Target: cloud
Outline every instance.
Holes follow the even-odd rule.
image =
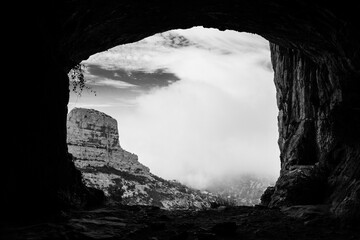
[[[72,108],[76,107],[83,108],[105,108],[110,107],[113,105],[111,104],[88,104],[73,102],[69,102],[68,107],[72,109]]]
[[[86,68],[85,77],[89,85],[102,85],[111,84],[118,88],[133,87],[141,88],[145,91],[151,88],[168,86],[170,84],[176,81],[180,80],[177,76],[169,72],[165,69],[155,69],[151,71],[147,71],[142,69],[137,70],[133,69],[129,70],[121,67],[109,69],[105,67],[98,64],[87,64]]]
[[[183,51],[205,51],[210,52],[214,55],[243,54],[260,53],[268,53],[269,49],[269,45],[267,41],[263,41],[260,36],[246,33],[242,34],[238,32],[229,30],[221,31],[215,29],[199,27],[183,30],[174,30],[154,35],[135,43],[121,45],[100,53],[93,55],[83,62],[84,64],[98,66],[107,70],[116,70],[120,68],[128,71],[135,70],[141,70],[149,73],[161,69],[165,70],[168,69],[168,63],[173,64],[180,59],[183,60],[182,55]]]
[[[275,177],[279,170],[279,160],[278,156],[276,118],[277,111],[276,106],[275,91],[272,81],[272,73],[267,71],[243,57],[224,56],[220,59],[199,51],[198,56],[193,55],[181,64],[179,62],[170,68],[183,79],[165,88],[157,89],[137,98],[138,107],[134,114],[120,117],[119,126],[125,147],[137,153],[140,157],[140,161],[151,167],[154,172],[166,178],[175,178],[192,186],[201,188],[206,187],[213,178],[219,178],[229,175],[250,173]]]
[[[96,86],[100,92],[96,98],[84,97],[92,103],[105,104],[111,103],[111,107],[96,108],[116,118],[119,126],[120,143],[124,149],[136,153],[139,157],[139,161],[150,167],[154,173],[168,179],[176,179],[195,187],[203,188],[210,184],[212,179],[248,173],[275,178],[279,173],[280,168],[279,153],[277,142],[278,135],[276,118],[277,114],[276,99],[268,42],[257,35],[198,27],[184,30],[175,30],[152,36],[136,43],[119,46],[91,57],[85,62],[89,68],[88,73],[103,86]],[[114,89],[104,81],[118,82],[129,87]]]
[[[97,85],[108,86],[116,88],[128,88],[133,87],[135,86],[122,81],[118,81],[109,79],[102,79],[92,83],[91,85]]]

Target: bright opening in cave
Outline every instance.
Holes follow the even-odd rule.
[[[174,179],[191,187],[221,192],[227,195],[240,193],[230,189],[252,189],[258,199],[266,187],[274,183],[279,174],[280,166],[279,159],[276,96],[268,41],[257,35],[232,31],[222,31],[200,27],[195,27],[190,29],[169,31],[151,36],[138,42],[115,47],[106,51],[94,55],[81,63],[86,67],[84,73],[87,86],[97,94],[84,89],[80,97],[76,93],[71,92],[69,111],[75,107],[96,109],[109,115],[117,120],[121,147],[138,155],[141,163],[150,168],[151,172],[165,179]]]

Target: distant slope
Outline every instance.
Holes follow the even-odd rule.
[[[274,180],[268,178],[262,177],[258,177],[251,175],[241,175],[234,177],[230,177],[219,180],[214,180],[211,185],[207,190],[223,198],[227,199],[235,205],[239,206],[244,205],[249,206],[259,204],[261,195],[262,195],[267,187],[274,184]]]

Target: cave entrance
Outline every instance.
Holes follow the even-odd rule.
[[[82,89],[80,97],[77,91],[71,91],[69,110],[76,108],[95,109],[117,119],[121,149],[138,154],[140,163],[150,168],[152,173],[165,179],[177,179],[173,184],[184,184],[196,189],[212,191],[235,200],[238,205],[251,205],[259,203],[259,199],[266,187],[274,183],[279,173],[279,150],[276,143],[278,137],[276,117],[277,113],[275,91],[268,41],[257,35],[232,31],[222,31],[200,27],[163,32],[134,43],[122,45],[94,55],[81,63],[84,67],[84,74],[87,88]],[[139,184],[126,187],[126,183],[117,180],[125,192],[131,190],[139,195],[148,194],[144,178],[139,176],[145,172],[137,171]],[[121,174],[117,171],[101,168],[104,174]],[[110,179],[114,183],[106,186],[116,186],[116,180]],[[125,174],[123,178],[132,178]],[[89,174],[94,172],[84,171]]]

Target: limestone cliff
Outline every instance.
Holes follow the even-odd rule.
[[[96,188],[104,191],[105,195],[109,197],[111,201],[115,201],[130,205],[152,205],[167,209],[200,209],[210,207],[211,202],[217,200],[216,196],[195,190],[173,181],[168,181],[156,176],[150,172],[149,168],[140,163],[136,155],[122,149],[119,143],[119,137],[117,123],[115,119],[103,113],[93,109],[75,108],[68,113],[67,126],[67,140],[69,153],[73,154],[73,159],[76,167],[81,171],[84,179],[87,186]]]
[[[76,166],[82,168],[88,165],[95,167],[108,166],[132,172],[143,173],[148,173],[150,169],[138,162],[138,158],[136,155],[124,150],[120,147],[119,140],[117,122],[115,119],[101,112],[91,109],[75,108],[68,114],[67,125],[67,136],[68,150],[75,158]]]

